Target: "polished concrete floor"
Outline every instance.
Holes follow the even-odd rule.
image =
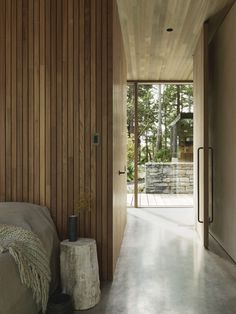
[[[122,248],[113,283],[103,285],[101,302],[95,308],[82,312],[86,313],[116,314],[218,314],[231,314],[236,313],[236,266],[211,252],[203,249],[193,229],[193,208],[144,208],[140,209],[128,208],[128,222]],[[74,313],[81,313],[81,310]]]

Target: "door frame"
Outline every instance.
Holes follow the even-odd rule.
[[[209,116],[208,112],[209,110],[208,106],[209,88],[208,84],[209,74],[208,57],[209,59],[208,52],[208,37],[209,25],[206,21],[203,26],[203,46],[204,60],[203,64],[204,80],[203,87],[204,85],[204,96],[203,100],[204,112],[204,136],[203,140],[204,162],[203,168],[204,174],[204,196],[203,194],[204,199],[203,204],[204,204],[203,213],[203,230],[204,234],[203,238],[204,242],[204,247],[207,248],[209,247],[209,120],[208,116]]]
[[[138,133],[139,129],[138,120],[138,85],[140,84],[145,85],[145,84],[149,85],[160,84],[193,84],[193,80],[182,80],[184,81],[176,80],[127,80],[127,84],[133,84],[134,88],[134,207],[137,208],[139,207],[138,194],[139,196],[138,189]]]
[[[195,140],[194,144],[195,158],[195,182],[194,186],[195,200],[194,204],[196,215],[196,230],[205,248],[209,248],[209,137],[208,104],[209,90],[208,81],[209,77],[208,60],[208,31],[209,26],[207,21],[203,25],[201,33],[196,48],[193,60],[194,64],[194,97],[195,103],[194,116]]]

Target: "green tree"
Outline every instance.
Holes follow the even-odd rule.
[[[149,161],[167,161],[171,159],[171,142],[173,142],[173,137],[171,124],[180,112],[191,112],[193,105],[193,90],[192,85],[157,84],[153,85],[140,85],[138,87],[138,139],[139,163],[143,164]],[[133,139],[134,129],[134,85],[129,85],[127,95],[128,108],[127,115],[128,133],[128,137]]]

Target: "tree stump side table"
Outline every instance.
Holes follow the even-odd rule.
[[[83,310],[88,309],[94,306],[99,302],[100,298],[100,287],[98,267],[96,243],[94,239],[80,238],[74,242],[70,242],[67,240],[61,242],[60,264],[61,266],[61,280],[63,292],[64,292],[72,296],[73,301],[75,310]]]

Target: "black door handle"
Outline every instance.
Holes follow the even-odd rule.
[[[200,218],[200,168],[199,170],[200,166],[199,156],[200,154],[200,150],[203,150],[203,147],[199,147],[197,150],[197,203],[198,221],[199,223],[203,223],[202,219],[201,221]]]
[[[125,174],[126,172],[126,166],[124,166],[124,170],[123,171],[119,170],[118,174],[121,175]]]
[[[127,173],[124,171],[120,171],[119,169],[119,173],[118,171],[119,175]]]
[[[197,151],[197,201],[198,217],[198,221],[199,223],[203,223],[203,222],[200,218],[200,183],[199,181],[200,173],[199,169],[200,165],[199,159],[200,151],[204,149],[203,147],[199,147]],[[208,147],[208,149],[211,153],[211,191],[212,193],[211,198],[212,198],[211,219],[209,216],[209,223],[212,223],[214,219],[214,210],[213,201],[214,180],[213,176],[214,166],[214,160],[213,149],[212,147]]]

